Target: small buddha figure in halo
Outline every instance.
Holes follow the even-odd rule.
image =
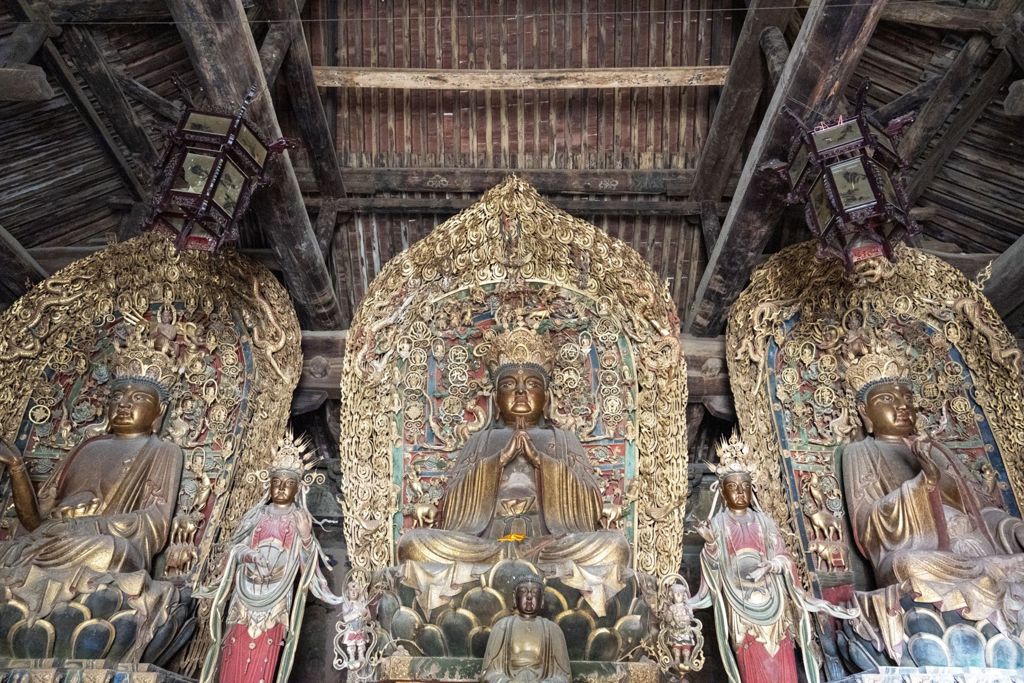
[[[957,610],[968,620],[989,619],[999,628],[1019,633],[1024,584],[1024,522],[1006,513],[989,464],[979,476],[970,472],[958,455],[928,435],[918,433],[914,388],[898,359],[877,348],[852,360],[846,372],[851,389],[857,392],[858,410],[868,436],[841,449],[844,494],[857,547],[872,565],[878,587],[895,587],[898,593],[937,605],[942,611]]]
[[[718,447],[719,463],[715,469],[725,508],[696,528],[706,542],[701,554],[702,584],[691,604],[693,608],[714,607],[719,652],[730,683],[797,683],[796,644],[800,646],[807,680],[811,683],[820,681],[820,667],[812,637],[811,612],[821,612],[840,619],[852,619],[860,614],[857,608],[846,609],[806,594],[778,527],[770,517],[754,507],[752,477],[746,464],[750,448],[735,435]]]
[[[537,615],[543,603],[544,584],[533,578],[527,578],[517,583],[514,590],[517,613],[503,618],[495,624],[487,642],[480,679],[481,683],[569,683],[571,678],[569,660],[565,639],[561,629],[553,622]]]
[[[184,462],[181,447],[158,436],[171,391],[179,375],[178,359],[157,348],[138,331],[118,353],[107,411],[109,433],[86,440],[69,453],[52,477],[36,492],[30,480],[23,457],[12,447],[0,441],[0,462],[9,468],[13,501],[20,525],[12,540],[0,544],[0,574],[6,582],[22,579],[30,569],[46,571],[53,580],[62,570],[76,575],[87,569],[99,573],[149,572],[153,557],[166,546]]]
[[[440,499],[436,528],[415,528],[404,531],[397,548],[403,583],[417,590],[417,598],[427,611],[445,604],[460,588],[504,558],[529,560],[548,575],[560,577],[568,585],[578,589],[599,616],[604,616],[606,601],[622,589],[630,560],[630,546],[621,531],[601,529],[602,499],[600,486],[577,435],[550,424],[545,418],[549,367],[554,355],[547,340],[528,328],[517,328],[495,339],[492,363],[498,421],[473,435],[457,455],[445,494]]]
[[[201,683],[287,682],[295,654],[307,589],[327,604],[338,605],[344,600],[331,592],[319,564],[326,559],[313,532],[313,518],[306,506],[305,495],[311,479],[306,473],[314,464],[306,456],[309,444],[301,437],[293,438],[290,433],[279,441],[268,476],[268,487],[264,498],[245,514],[234,534],[232,546],[219,583],[196,593],[196,597],[213,598],[210,633],[214,646],[209,650],[199,679]]]

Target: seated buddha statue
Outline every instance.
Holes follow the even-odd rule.
[[[76,572],[86,569],[101,573],[149,572],[153,558],[166,546],[183,467],[183,453],[178,446],[157,436],[177,372],[176,360],[146,342],[145,338],[137,337],[119,353],[107,409],[108,433],[86,440],[70,452],[54,475],[36,492],[29,477],[23,456],[6,443],[0,442],[0,463],[8,467],[14,506],[21,526],[10,541],[0,543],[0,581],[23,577],[31,570],[51,572],[67,569]]]
[[[560,628],[553,622],[538,615],[542,606],[544,585],[536,579],[528,578],[517,583],[515,587],[516,613],[502,618],[495,625],[488,638],[483,661],[483,667],[479,680],[484,683],[569,683],[571,676],[568,653],[565,638]]]
[[[858,409],[868,437],[844,447],[841,456],[845,498],[857,547],[872,566],[878,587],[894,586],[901,595],[937,605],[942,611],[957,610],[968,620],[988,619],[1001,628],[1017,630],[1024,591],[1024,522],[1006,512],[993,478],[972,472],[958,455],[934,438],[917,432],[914,388],[895,359],[873,351],[851,362],[846,378],[857,393]]]
[[[434,528],[409,528],[400,538],[397,549],[403,583],[415,589],[421,605],[428,611],[445,604],[450,596],[504,558],[527,560],[543,571],[580,591],[598,615],[604,616],[606,600],[621,590],[630,561],[630,546],[621,531],[601,529],[602,499],[600,484],[577,436],[546,421],[548,366],[554,355],[541,337],[521,327],[496,339],[492,373],[498,417],[495,423],[472,435],[457,455],[445,493],[441,498]]]

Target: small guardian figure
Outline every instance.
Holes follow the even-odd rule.
[[[659,636],[663,652],[667,650],[668,660],[661,656],[663,670],[670,670],[680,674],[701,669],[704,663],[702,627],[701,622],[694,617],[689,590],[685,581],[680,575],[672,575],[664,596],[664,606],[661,611],[661,625]]]
[[[371,617],[366,590],[354,577],[347,582],[345,598],[341,604],[342,610],[341,619],[337,626],[339,635],[336,644],[336,655],[342,655],[339,645],[344,648],[344,655],[337,658],[336,667],[356,671],[364,667],[367,662],[368,645],[371,641],[370,624]]]
[[[514,591],[517,613],[503,618],[496,623],[487,641],[480,679],[481,683],[568,683],[571,679],[568,653],[563,633],[555,623],[539,615],[543,600],[544,585],[540,580],[530,577],[517,582]]]
[[[261,473],[268,481],[267,493],[262,501],[245,514],[238,528],[219,583],[197,593],[198,597],[213,598],[209,631],[214,643],[207,656],[200,677],[201,683],[246,683],[258,681],[283,683],[287,680],[292,666],[304,609],[306,590],[332,606],[344,601],[330,591],[319,564],[327,560],[312,530],[314,520],[306,507],[305,496],[315,476],[307,471],[315,464],[307,457],[309,444],[303,437],[293,438],[290,433],[279,441],[269,473]]]
[[[840,619],[851,619],[860,615],[857,608],[846,609],[806,594],[778,527],[768,515],[755,508],[751,474],[746,464],[750,449],[735,434],[718,447],[717,485],[726,507],[713,516],[696,528],[706,542],[701,554],[702,584],[692,603],[693,608],[714,607],[717,638],[724,667],[731,683],[798,683],[795,647],[799,643],[808,683],[820,682],[820,665],[812,638],[811,612],[821,612]]]

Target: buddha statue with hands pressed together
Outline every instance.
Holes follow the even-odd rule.
[[[868,437],[844,447],[841,457],[846,501],[857,546],[872,566],[879,589],[890,585],[922,602],[935,603],[942,611],[957,610],[967,619],[989,619],[1002,628],[1018,628],[1020,598],[1024,593],[1024,522],[1007,514],[993,479],[973,474],[954,452],[929,436],[918,434],[914,390],[897,360],[873,351],[852,362],[846,376],[857,396],[858,408]]]
[[[10,581],[17,576],[24,577],[30,570],[110,573],[149,572],[153,558],[166,545],[183,467],[183,456],[180,447],[157,436],[177,370],[175,360],[139,338],[120,352],[107,410],[109,433],[86,440],[68,454],[59,468],[36,495],[22,455],[6,443],[0,442],[0,460],[9,470],[12,495],[20,526],[13,539],[0,544],[0,576]]]
[[[623,587],[630,560],[630,546],[621,531],[600,529],[602,498],[599,482],[577,436],[546,422],[548,366],[554,355],[543,339],[529,329],[520,328],[507,333],[495,341],[497,356],[493,375],[498,422],[472,435],[458,455],[440,504],[436,528],[407,529],[397,546],[403,582],[417,590],[419,603],[428,611],[442,605],[464,585],[504,558],[523,559],[580,590],[598,615],[604,615],[606,601]]]

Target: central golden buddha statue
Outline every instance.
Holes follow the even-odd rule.
[[[599,616],[604,616],[606,600],[621,590],[630,561],[630,546],[621,531],[601,529],[602,497],[599,482],[577,435],[550,424],[545,418],[549,372],[553,354],[549,346],[531,330],[519,328],[495,340],[493,375],[498,421],[473,435],[457,455],[446,491],[440,501],[436,528],[413,528],[403,533],[397,548],[403,583],[417,590],[419,601],[428,611],[447,603],[449,597],[502,559],[522,559],[580,591]]]
[[[107,411],[109,433],[86,440],[73,450],[37,494],[29,477],[22,454],[0,440],[0,462],[9,469],[13,501],[21,527],[12,540],[0,544],[0,576],[7,581],[23,581],[30,571],[49,573],[65,569],[77,574],[86,569],[99,573],[149,572],[153,558],[166,545],[183,467],[183,453],[178,446],[157,436],[176,374],[175,359],[139,338],[119,357]]]

